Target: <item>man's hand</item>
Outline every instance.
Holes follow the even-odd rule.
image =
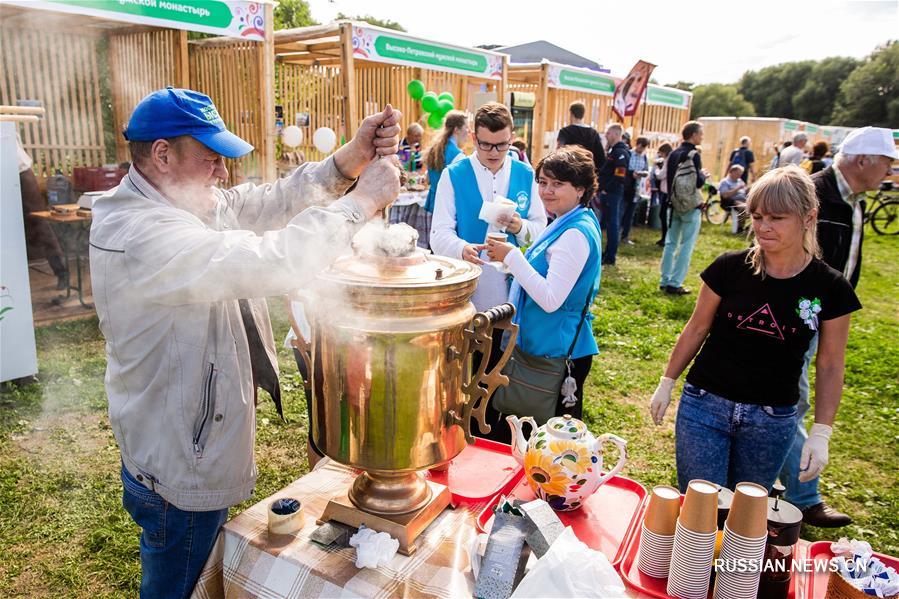
[[[363,120],[351,141],[339,149],[334,155],[334,160],[339,171],[346,177],[351,179],[359,177],[366,165],[378,156],[388,156],[396,154],[398,150],[400,129],[399,123],[402,115],[399,111],[394,109],[389,103],[384,111],[370,116]]]
[[[487,247],[486,244],[468,244],[463,248],[462,255],[462,259],[477,265],[483,265],[484,263],[479,256],[480,252]]]
[[[522,228],[522,220],[520,216],[517,212],[512,212],[512,215],[502,214],[496,218],[496,223],[498,227],[503,228],[508,232],[515,234],[518,234]]]
[[[657,425],[661,425],[666,411],[671,401],[671,395],[675,383],[674,379],[668,377],[662,376],[658,385],[651,399],[650,406],[650,410],[653,421]]]
[[[803,446],[801,454],[798,481],[804,483],[818,477],[823,471],[829,460],[829,442],[832,432],[832,427],[827,425],[814,423],[811,427],[808,438]]]
[[[400,170],[397,158],[394,156],[372,161],[362,172],[358,179],[356,187],[347,197],[352,197],[363,211],[367,220],[373,217],[376,213],[395,201],[400,190]]]

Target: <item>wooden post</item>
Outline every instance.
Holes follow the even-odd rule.
[[[502,71],[501,78],[497,85],[497,101],[500,103],[505,104],[506,91],[508,90],[508,75],[509,65],[508,56],[504,55],[503,58]]]
[[[265,2],[265,40],[258,44],[259,74],[259,107],[261,122],[262,155],[260,165],[263,181],[273,182],[277,177],[275,150],[276,131],[275,126],[275,79],[274,75],[275,63],[273,16],[273,5]]]
[[[412,100],[412,110],[409,116],[410,120],[409,122],[419,122],[422,116],[422,112],[420,104],[420,100]],[[414,68],[412,72],[413,74],[413,79],[422,81],[422,68]],[[401,90],[404,92],[407,90]]]
[[[544,146],[544,140],[546,129],[546,123],[548,116],[548,75],[549,63],[542,63],[540,69],[540,73],[533,116],[532,143],[531,160],[535,164],[545,155]]]
[[[341,68],[344,87],[344,107],[345,137],[347,142],[354,136],[358,121],[356,105],[356,87],[352,39],[352,23],[345,22],[340,24],[340,38],[342,43],[341,56]]]
[[[172,84],[180,88],[190,88],[188,32],[185,30],[177,30],[175,33],[175,42],[173,50],[175,79]]]

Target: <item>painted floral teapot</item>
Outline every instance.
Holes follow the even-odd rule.
[[[544,500],[556,511],[567,511],[579,508],[599,487],[622,469],[627,458],[626,441],[615,435],[607,433],[594,438],[583,422],[568,415],[552,418],[544,425],[538,428],[533,418],[510,416],[506,418],[512,429],[512,454],[524,467],[526,477],[536,496]],[[617,464],[606,474],[602,474],[602,447],[608,440],[618,448],[619,456]],[[532,430],[530,438],[526,440],[521,426],[526,422],[530,424]]]

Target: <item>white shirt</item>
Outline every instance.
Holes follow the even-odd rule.
[[[549,266],[546,278],[539,274],[525,258],[522,252],[515,250],[509,252],[504,260],[521,287],[546,312],[551,313],[559,309],[571,292],[589,257],[590,249],[588,241],[582,232],[576,229],[568,229],[546,250]]]
[[[805,157],[804,151],[794,145],[791,145],[781,151],[778,161],[778,167],[786,166],[788,164],[793,164],[799,166]]]
[[[852,234],[848,258],[843,273],[846,279],[850,279],[858,261],[864,218],[862,212],[861,205],[859,200],[865,197],[864,193],[854,194],[835,162],[832,166],[839,191],[844,201],[851,206],[853,210],[852,219]]]
[[[457,235],[455,194],[449,174],[445,169],[441,176],[436,190],[430,242],[435,254],[461,259],[464,247],[469,243]],[[472,300],[478,310],[488,309],[508,300],[509,286],[506,275],[490,264],[485,264]],[[470,158],[482,200],[491,203],[495,198],[508,196],[512,158],[507,155],[501,169],[495,174],[479,162],[476,152]],[[527,245],[535,241],[546,227],[547,219],[535,180],[530,191],[531,202],[527,217],[522,219],[522,228],[515,236],[520,245]],[[500,231],[498,227],[488,224],[488,233]],[[487,261],[486,253],[482,252],[481,258]]]

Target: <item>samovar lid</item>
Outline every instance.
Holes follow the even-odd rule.
[[[337,259],[330,268],[318,276],[323,280],[346,285],[380,287],[438,287],[463,283],[477,278],[481,271],[480,267],[471,263],[443,256],[436,256],[423,249],[417,249],[411,255],[400,257],[389,257],[360,252]]]

